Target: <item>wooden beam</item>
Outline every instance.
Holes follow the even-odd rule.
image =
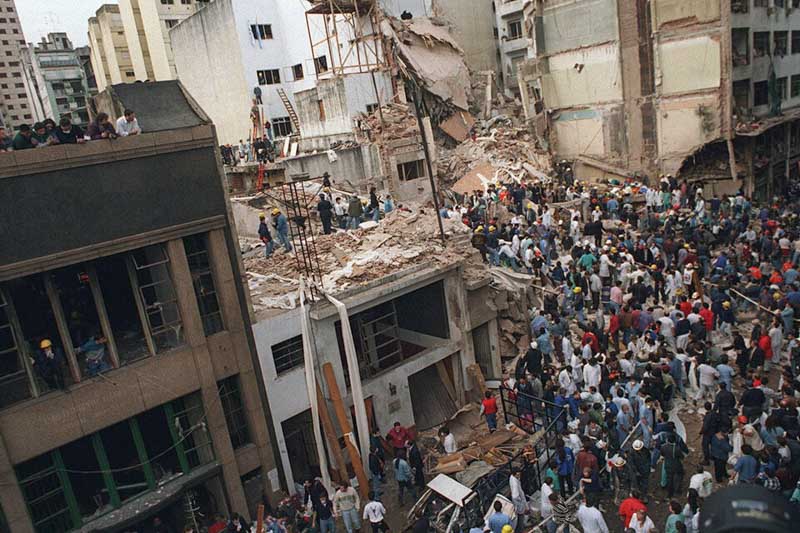
[[[351,463],[359,483],[359,493],[363,499],[367,499],[369,492],[369,482],[361,460],[360,455],[356,447],[348,436],[352,431],[336,379],[331,362],[323,364],[323,372],[330,394],[336,416],[345,438],[345,442]],[[369,438],[369,436],[362,436],[362,438]]]
[[[484,393],[487,389],[484,375],[479,365],[477,364],[472,364],[467,366],[467,372],[472,376],[479,388],[481,397],[482,399]]]
[[[73,348],[71,336],[67,324],[58,292],[49,274],[46,273],[42,276],[47,294],[56,320],[56,324],[66,357],[69,369],[75,384],[81,382],[81,374],[79,365]]]
[[[437,371],[438,375],[451,399],[454,403],[458,404],[458,398],[455,389],[454,385],[447,370],[445,360],[440,360],[435,364]]]
[[[115,341],[109,318],[107,314],[104,299],[95,267],[93,263],[86,263],[85,266],[89,279],[90,289],[92,294],[104,337],[106,337],[109,356],[113,367],[120,368],[120,361]]]
[[[340,481],[349,480],[349,477],[340,445],[330,415],[327,404],[320,387],[319,382],[316,383],[317,393],[318,408],[323,430],[328,442],[328,446],[340,477]]]

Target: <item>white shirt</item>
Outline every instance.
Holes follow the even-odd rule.
[[[567,395],[571,395],[575,390],[575,386],[573,380],[568,371],[565,368],[559,372],[558,378],[559,386],[565,389]]]
[[[458,448],[456,440],[453,434],[450,433],[445,436],[443,444],[444,449],[446,453],[451,454],[456,452]]]
[[[653,522],[649,516],[645,516],[645,519],[643,523],[640,522],[637,515],[635,513],[631,518],[628,528],[632,530],[636,533],[648,533],[653,530],[655,526]]]
[[[694,474],[690,479],[689,488],[692,488],[696,490],[701,498],[706,498],[711,494],[713,486],[712,476],[709,472],[705,472]]]
[[[707,364],[703,363],[698,367],[699,381],[700,385],[704,385],[709,386],[714,384],[715,378],[719,376],[719,373],[714,368]]]
[[[525,494],[522,488],[521,483],[519,479],[512,475],[509,480],[509,484],[510,488],[511,498],[515,503],[519,501],[524,501],[526,498]]]
[[[117,120],[116,125],[116,131],[119,136],[128,136],[137,133],[142,133],[138,123],[138,119],[136,118],[131,122],[127,121],[124,115]]]
[[[386,511],[384,507],[381,502],[371,501],[365,507],[363,513],[363,519],[368,520],[372,523],[380,523],[384,518]]]
[[[584,533],[610,533],[601,512],[596,507],[588,507],[582,502],[576,514]]]
[[[592,386],[599,387],[601,379],[601,369],[599,365],[595,365],[593,366],[588,364],[583,367],[583,374],[585,386],[587,389]]]
[[[553,511],[552,506],[550,503],[549,496],[553,493],[553,489],[547,483],[543,483],[542,487],[540,492],[541,496],[540,513],[542,518],[547,518],[552,515]]]
[[[635,372],[635,367],[631,361],[627,359],[620,359],[619,362],[620,368],[625,376],[628,377],[633,376]]]

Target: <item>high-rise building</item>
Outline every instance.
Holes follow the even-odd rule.
[[[66,116],[83,128],[88,124],[87,99],[89,95],[88,83],[77,52],[66,33],[51,33],[32,49],[29,71],[32,75],[36,102],[41,105],[41,117],[38,112],[34,114],[34,121],[49,117],[57,120]],[[29,55],[31,50],[25,50]]]
[[[11,228],[0,241],[0,503],[0,530],[18,533],[82,531],[149,531],[157,516],[170,532],[208,521],[217,514],[253,516],[265,496],[274,501],[282,476],[272,457],[270,424],[242,278],[240,252],[224,186],[213,125],[177,81],[116,85],[95,98],[97,109],[115,116],[126,106],[136,111],[143,131],[140,135],[0,154],[0,195],[17,199],[0,209],[0,227]],[[195,196],[191,202],[182,202],[188,190]]]
[[[98,91],[102,91],[109,85],[136,81],[136,76],[133,65],[118,5],[104,4],[96,11],[96,16],[89,19],[88,36],[91,53],[91,60],[97,83]]]
[[[0,5],[0,123],[8,128],[14,128],[19,125],[33,120],[33,111],[31,106],[32,90],[30,84],[26,83],[23,63],[20,50],[26,43],[18,17],[14,0],[3,0]]]

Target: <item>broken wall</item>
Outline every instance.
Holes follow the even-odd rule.
[[[606,144],[604,139],[602,114],[598,110],[588,109],[574,112],[563,112],[553,120],[553,128],[556,138],[555,149],[561,157],[573,156],[585,154],[597,156],[603,156],[606,152]]]
[[[618,45],[614,43],[558,54],[548,58],[549,70],[542,78],[542,90],[545,103],[549,108],[554,109],[610,102],[622,100],[621,64]]]
[[[686,156],[694,152],[705,144],[721,137],[720,120],[720,102],[717,94],[709,95],[685,98],[678,100],[661,100],[657,117],[658,123],[658,132],[659,152],[662,163],[662,172],[676,174]]]
[[[660,29],[664,26],[671,25],[684,25],[711,22],[720,18],[720,4],[719,0],[652,0],[651,6],[655,29],[656,28]],[[726,7],[730,4],[725,3]]]
[[[336,160],[332,162],[327,152],[304,155],[293,158],[287,158],[281,161],[285,166],[285,173],[287,177],[303,173],[307,173],[312,177],[320,176],[327,171],[330,175],[335,188],[364,192],[368,190],[369,185],[373,184],[380,189],[385,188],[383,172],[381,170],[380,158],[376,144],[365,144],[351,148],[336,149],[335,153]]]
[[[667,95],[716,88],[720,86],[721,64],[721,48],[719,38],[714,35],[703,35],[695,37],[658,43],[656,47],[657,69],[657,81],[660,85],[661,95]]]
[[[435,15],[447,21],[454,38],[464,51],[464,57],[467,64],[473,73],[484,71],[497,71],[498,65],[496,54],[496,40],[494,36],[495,21],[492,2],[484,0],[435,0]]]
[[[537,39],[538,43],[543,46],[539,51],[548,54],[554,54],[565,51],[617,40],[618,29],[616,0],[601,0],[579,1],[571,0],[567,2],[546,2],[542,17],[542,35]]]

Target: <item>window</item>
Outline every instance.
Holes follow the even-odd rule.
[[[787,99],[787,95],[788,81],[787,77],[782,77],[777,79],[777,93],[780,100],[782,101]]]
[[[56,98],[56,104],[60,106],[68,105],[69,101],[69,99],[65,97],[60,97]]]
[[[200,394],[196,393],[177,400],[168,405],[174,410],[173,417],[167,413],[168,420],[173,421],[177,418],[177,425],[174,429],[180,438],[184,438],[183,444],[186,460],[190,469],[206,464],[214,459],[213,448],[209,433],[205,428],[205,414]]]
[[[174,4],[174,0],[161,0],[161,4],[164,5],[172,5]]]
[[[249,430],[247,422],[247,415],[241,395],[238,376],[233,376],[218,382],[218,390],[225,418],[233,449],[237,449],[251,442]]]
[[[731,0],[731,12],[736,13],[745,14],[749,12],[749,4],[748,6],[750,0]]]
[[[13,67],[17,67],[21,64],[17,61],[13,61],[8,63],[8,66]]]
[[[279,117],[271,119],[271,123],[273,131],[273,135],[276,137],[283,137],[290,136],[293,131],[292,125],[290,117]]]
[[[281,82],[279,69],[272,69],[268,70],[257,70],[257,76],[259,85],[265,85],[280,84]]]
[[[15,88],[23,88],[24,86],[24,84],[22,83],[15,83]]]
[[[768,83],[766,80],[764,81],[754,83],[754,106],[761,106],[769,104],[768,87]]]
[[[200,314],[203,324],[205,335],[210,336],[224,329],[221,310],[219,304],[213,275],[209,260],[206,236],[202,234],[184,238],[184,245]]]
[[[55,82],[51,84],[54,91],[63,91],[64,89],[64,84],[59,82]]]
[[[75,527],[74,518],[68,505],[63,483],[65,477],[60,459],[60,454],[57,450],[20,464],[15,467],[17,477],[21,491],[26,501],[35,531],[67,531]]]
[[[18,335],[14,330],[11,322],[13,310],[1,289],[0,292],[0,406],[7,406],[30,397],[30,390],[31,376],[28,361],[18,343]]]
[[[169,350],[183,343],[182,334],[182,322],[169,269],[169,260],[163,245],[153,245],[134,251],[131,255],[131,263],[132,275],[137,291],[139,302],[143,312],[146,325],[157,353]]]
[[[796,54],[800,53],[800,31],[791,31],[791,53]]]
[[[790,93],[791,98],[800,97],[800,75],[792,75],[791,78],[791,95]]]
[[[185,5],[189,5],[191,4],[191,0],[181,0],[181,4]]]
[[[253,38],[257,40],[264,40],[273,39],[273,35],[272,30],[270,24],[252,24],[250,27]]]
[[[366,111],[368,115],[372,115],[374,113],[378,111],[379,106],[376,102],[372,104],[367,104],[366,107]]]
[[[130,78],[134,78],[135,77],[135,73],[132,71],[126,71],[125,73],[126,77]]]
[[[24,120],[25,119],[29,120],[32,119],[32,115],[30,114],[25,114],[24,116]]]
[[[302,336],[297,336],[276,344],[271,347],[272,357],[275,365],[276,371],[278,375],[304,364],[304,350]]]
[[[74,101],[77,106],[80,107],[85,107],[86,105],[86,98],[82,96],[77,96],[79,97],[75,97]]]
[[[27,109],[28,107],[29,106],[25,103],[21,103],[23,104],[20,104],[21,109]]]
[[[785,0],[774,0],[774,3],[775,7],[784,8],[785,6]]]
[[[762,57],[768,55],[769,51],[769,32],[754,32],[753,36],[753,45],[754,57]]]
[[[177,25],[179,21],[176,19],[165,19],[165,21],[164,21],[167,28],[172,28]]]
[[[788,31],[775,31],[774,34],[774,54],[777,56],[785,56],[788,52]]]
[[[407,181],[416,179],[426,177],[425,166],[424,160],[419,160],[398,164],[397,168],[400,181]]]
[[[317,100],[318,108],[319,119],[322,123],[326,121],[326,114],[325,110],[324,101],[322,100]]]
[[[315,70],[317,74],[320,74],[328,71],[328,65],[326,56],[319,56],[321,57],[314,58]]]
[[[514,20],[508,22],[507,28],[508,36],[508,40],[513,40],[518,39],[522,37],[522,20]]]
[[[10,104],[6,106],[8,110],[12,110],[14,109],[14,105],[12,104]]]
[[[293,66],[292,67],[293,74],[295,82],[296,81],[301,80],[304,78],[304,73],[302,64],[297,64]]]
[[[732,28],[732,48],[733,62],[734,66],[743,66],[749,64],[750,60],[749,43],[749,28]]]

